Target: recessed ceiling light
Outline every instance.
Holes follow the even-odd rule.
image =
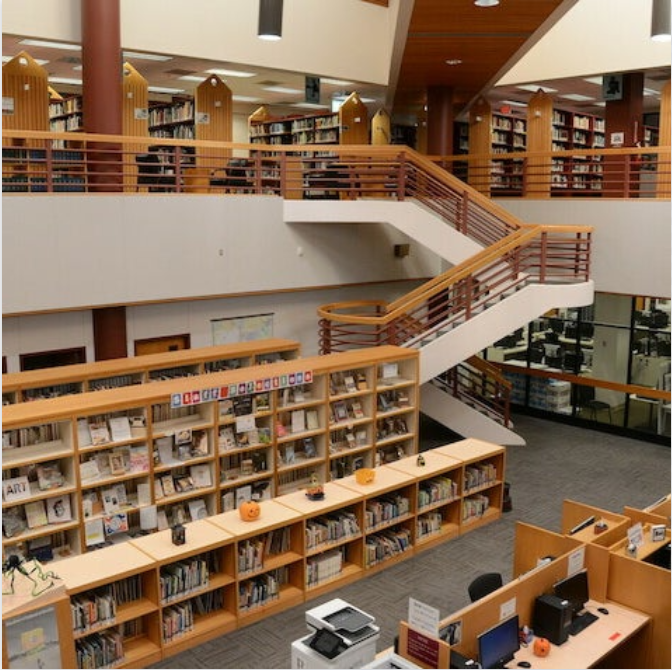
[[[156,54],[131,51],[123,51],[123,55],[124,59],[136,59],[153,61],[164,62],[174,59],[170,56]]]
[[[220,76],[224,76],[246,78],[256,76],[257,73],[244,71],[225,69],[219,68],[207,69],[206,72],[210,74],[214,74]]]
[[[73,85],[82,85],[82,79],[69,78],[63,77],[48,77],[48,81],[52,83],[68,84]]]
[[[536,93],[541,90],[545,93],[553,93],[557,92],[557,89],[552,88],[536,84],[528,84],[524,85],[519,85],[515,87],[519,89]]]
[[[178,77],[178,79],[183,81],[198,82],[198,83],[202,82],[206,79],[205,78],[201,76],[189,75],[186,75]]]
[[[320,81],[324,84],[333,85],[341,87],[349,87],[355,84],[352,82],[337,79],[327,78],[321,78]]]
[[[38,65],[42,66],[47,64],[51,61],[43,59],[42,59],[33,59]],[[6,63],[12,60],[16,56],[2,56],[2,63]]]
[[[643,95],[646,96],[660,96],[661,92],[654,89],[646,88],[646,86],[643,90]]]
[[[577,94],[569,93],[571,94],[561,94],[557,97],[559,97],[570,100],[579,102],[584,101],[594,101],[595,99],[594,97]]]
[[[502,99],[501,104],[520,107],[526,107],[529,106],[525,103],[517,101],[511,100],[503,100]]]
[[[601,76],[596,76],[598,77],[594,77],[584,78],[584,81],[601,87],[603,83],[603,77]]]
[[[285,87],[279,86],[269,86],[267,87],[263,87],[263,91],[264,90],[271,92],[287,94],[303,94],[304,92],[303,90]]]
[[[493,7],[499,5],[499,0],[475,0],[474,3],[476,6],[483,7]]]
[[[321,104],[304,102],[296,102],[298,103],[293,103],[289,106],[295,107],[311,109],[325,109],[329,106]]]
[[[452,59],[448,59],[444,62],[447,64],[451,66],[455,66],[463,63],[462,59],[456,58]]]
[[[42,47],[66,50],[81,51],[81,45],[75,44],[55,42],[35,39],[23,39],[19,43],[27,46]]]
[[[263,102],[260,98],[256,97],[240,95],[232,95],[232,100],[236,102],[257,103]]]
[[[148,89],[149,92],[159,93],[176,94],[183,93],[186,91],[183,89],[171,88],[167,87],[149,86]]]

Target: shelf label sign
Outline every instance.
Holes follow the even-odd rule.
[[[171,394],[170,408],[176,408],[195,405],[236,396],[247,395],[275,389],[279,389],[302,385],[313,381],[313,371],[305,370],[288,374],[265,378],[261,378],[224,386],[193,390]]]
[[[2,486],[4,502],[13,502],[27,499],[31,497],[31,492],[28,477],[26,476],[21,476],[4,480]]]
[[[13,115],[15,107],[15,102],[13,97],[8,97],[2,96],[2,115]]]

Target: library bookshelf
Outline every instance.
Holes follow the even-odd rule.
[[[46,560],[85,552],[138,531],[166,527],[236,509],[243,499],[269,499],[308,486],[315,477],[321,482],[347,477],[357,469],[392,462],[417,452],[418,391],[418,352],[393,346],[284,361],[8,405],[3,412],[3,553],[19,552]]]
[[[173,545],[169,528],[87,554],[61,560],[53,565],[66,587],[77,626],[74,635],[78,659],[86,658],[101,636],[112,638],[118,655],[109,661],[117,667],[141,667],[339,588],[404,560],[427,548],[427,527],[433,524],[433,543],[447,541],[478,526],[472,523],[463,524],[458,512],[463,499],[473,494],[463,489],[469,467],[482,461],[484,465],[496,464],[498,469],[489,487],[500,489],[504,480],[504,447],[475,440],[463,441],[465,452],[472,447],[480,454],[464,461],[436,450],[424,451],[425,465],[419,465],[415,454],[377,468],[372,483],[359,485],[353,475],[324,484],[324,498],[310,501],[302,490],[260,502],[260,514],[255,521],[244,522],[235,509],[186,524],[185,544]],[[106,616],[91,622],[81,610],[83,602],[99,603]],[[493,521],[501,516],[501,495],[494,496],[498,509],[490,509],[485,520]],[[428,524],[430,515],[436,515],[436,523]]]
[[[107,360],[12,373],[2,374],[3,405],[126,386],[244,367],[297,358],[300,353],[300,345],[297,341],[278,338],[270,338],[253,341],[219,345]]]

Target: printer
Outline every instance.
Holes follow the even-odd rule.
[[[376,652],[376,643],[380,635],[380,627],[374,624],[375,618],[343,600],[338,597],[306,612],[306,623],[310,634],[292,643],[292,668],[361,668],[374,660]]]

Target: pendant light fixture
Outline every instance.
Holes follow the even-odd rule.
[[[258,38],[266,40],[280,40],[282,36],[283,0],[259,0]]]
[[[651,39],[655,41],[668,42],[671,40],[671,0],[652,0],[651,31]]]

